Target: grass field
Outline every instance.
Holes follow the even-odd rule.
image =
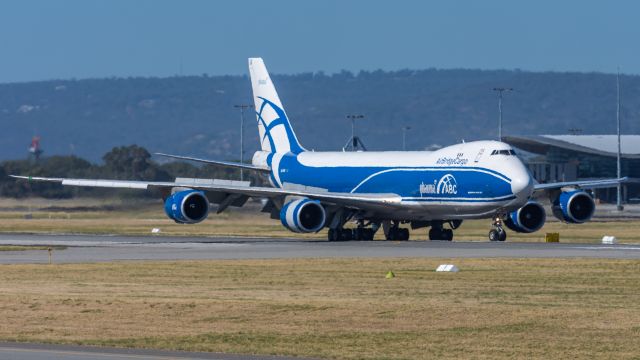
[[[312,259],[308,260],[263,260],[164,262],[51,265],[2,265],[0,273],[0,309],[3,319],[0,328],[0,339],[8,340],[245,353],[294,355],[336,359],[503,358],[639,358],[640,351],[640,263],[636,261],[583,259],[456,259],[460,273],[434,273],[435,266],[451,259]],[[385,279],[385,272],[393,269],[397,278]]]
[[[62,233],[97,234],[148,235],[153,228],[160,228],[161,235],[184,236],[231,236],[296,237],[326,239],[326,230],[313,234],[295,234],[283,228],[279,221],[270,219],[268,215],[260,212],[259,204],[250,203],[240,210],[231,209],[221,214],[212,213],[207,220],[199,224],[191,225],[180,225],[167,218],[162,209],[161,201],[138,201],[79,199],[61,200],[28,199],[19,201],[8,199],[0,199],[0,232],[9,233]],[[640,220],[616,221],[593,221],[580,225],[559,223],[549,216],[547,224],[538,232],[531,234],[519,234],[508,230],[508,241],[544,241],[545,232],[559,232],[562,242],[599,242],[604,235],[614,235],[623,243],[640,243]],[[460,229],[455,231],[454,239],[486,241],[490,225],[490,220],[464,221]],[[427,240],[427,229],[411,230],[411,238],[415,240]],[[382,231],[377,234],[376,239],[383,239]],[[31,214],[31,219],[25,219],[25,214]]]
[[[243,353],[291,355],[334,359],[505,358],[640,358],[640,262],[628,260],[572,259],[303,259],[104,263],[96,264],[0,265],[0,340]],[[145,235],[159,227],[164,235],[189,236],[241,236],[296,237],[253,205],[245,210],[215,214],[199,225],[179,225],[164,217],[160,202],[101,201],[82,199],[55,201],[32,199],[21,201],[0,199],[0,232],[23,233],[68,233]],[[614,235],[626,243],[640,243],[640,221],[592,222],[580,225],[569,225],[550,221],[539,233],[523,235],[509,232],[509,241],[543,241],[544,232],[560,232],[562,242],[598,242],[603,235]],[[486,241],[489,221],[467,221],[456,232],[456,239]],[[463,270],[455,274],[433,272],[438,264],[453,262]],[[412,231],[412,239],[426,239],[426,229]],[[308,238],[325,238],[325,232],[302,235]],[[397,278],[384,279],[388,270],[393,270]],[[0,250],[26,250],[30,247],[10,248],[4,246]]]

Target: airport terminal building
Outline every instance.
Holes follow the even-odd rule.
[[[539,136],[504,136],[503,141],[532,154],[524,159],[536,180],[541,182],[572,181],[586,179],[594,179],[615,178],[617,171],[617,135],[541,135]],[[630,178],[630,182],[623,186],[623,202],[640,201],[640,135],[622,135],[621,140],[621,174]],[[616,189],[598,189],[595,193],[597,199],[604,202],[616,202]]]

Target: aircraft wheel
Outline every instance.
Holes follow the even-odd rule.
[[[504,229],[500,228],[501,231],[499,231],[500,235],[499,236],[499,241],[503,241],[502,242],[506,241],[507,235],[506,231]]]
[[[395,227],[391,227],[385,235],[385,239],[388,240],[396,240],[397,234],[397,228]]]
[[[329,229],[328,232],[328,241],[339,241],[340,239],[340,230],[338,229]]]
[[[507,236],[505,230],[499,227],[500,228],[495,228],[490,231],[489,234],[489,240],[492,241],[505,241]]]
[[[409,234],[408,229],[404,229],[397,227],[391,227],[388,232],[386,236],[386,240],[408,240],[408,238]]]
[[[362,231],[362,240],[370,241],[373,240],[375,232],[374,233],[373,229],[367,228],[363,228]]]
[[[368,241],[373,240],[374,234],[375,234],[372,228],[359,227],[353,230],[354,238],[352,239],[357,240]]]
[[[432,240],[452,241],[453,239],[453,231],[452,229],[432,228],[431,228],[429,232],[429,239]]]
[[[353,231],[350,229],[341,229],[340,236],[340,240],[344,241],[353,240],[354,238],[354,231]]]

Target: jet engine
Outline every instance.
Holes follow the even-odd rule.
[[[324,208],[319,201],[306,198],[303,198],[286,203],[282,208],[280,212],[280,218],[283,225],[288,229],[294,232],[303,233],[317,232],[323,228],[326,220],[326,213]]]
[[[544,225],[546,218],[546,213],[542,205],[536,202],[530,201],[519,209],[510,213],[504,221],[505,225],[511,230],[522,233],[529,233],[537,231]]]
[[[187,224],[193,224],[198,223],[207,218],[209,211],[209,201],[203,191],[195,190],[182,190],[184,191],[175,192],[165,200],[164,210],[167,216],[178,223]]]
[[[563,221],[569,223],[583,223],[590,220],[595,210],[595,203],[591,195],[582,190],[572,190],[574,191],[561,192],[558,196],[552,203],[552,208],[554,216]]]

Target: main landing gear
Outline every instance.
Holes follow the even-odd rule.
[[[405,241],[409,240],[410,236],[409,229],[405,228],[400,228],[398,221],[387,221],[383,223],[383,228],[385,235],[386,240],[398,240]]]
[[[430,240],[437,240],[452,241],[453,239],[453,229],[435,228],[432,227],[429,231],[428,235]]]
[[[493,219],[492,228],[489,233],[489,240],[492,241],[505,241],[507,237],[506,231],[505,231],[503,227],[502,216],[498,215]]]
[[[459,227],[459,223],[453,224],[455,223],[450,223],[452,228],[448,229],[444,229],[442,221],[434,221],[431,223],[431,227],[428,234],[430,240],[434,240],[453,241],[453,229]]]
[[[331,241],[344,241],[351,240],[352,236],[353,236],[351,230],[352,229],[347,229],[340,228],[336,229],[329,229],[328,232],[328,240]]]
[[[333,229],[331,227],[328,231],[328,241],[338,241],[361,240],[367,241],[369,240],[373,240],[375,234],[379,227],[380,224],[370,223],[371,227],[367,227],[363,221],[358,221],[358,226],[354,229],[346,229],[341,227]]]
[[[411,228],[414,229],[425,228],[430,227],[428,234],[429,240],[453,241],[453,231],[458,228],[459,228],[463,220],[455,219],[453,220],[439,220],[417,221],[411,221]],[[444,228],[445,224],[447,224],[448,228]]]

